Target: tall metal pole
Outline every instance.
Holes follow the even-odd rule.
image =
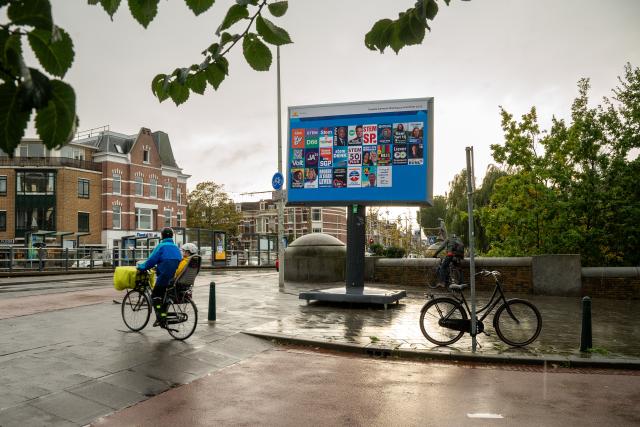
[[[472,346],[472,352],[475,353],[477,344],[476,334],[477,330],[476,315],[475,273],[475,268],[474,233],[473,206],[474,179],[473,160],[473,147],[466,147],[467,179],[468,218],[469,234],[470,277],[471,299],[471,324]]]
[[[279,273],[279,285],[280,287],[284,286],[284,202],[284,186],[282,189],[278,190],[280,194],[278,205],[278,251]],[[280,66],[280,48],[278,45],[276,49],[277,53],[277,117],[278,147],[278,172],[282,173],[282,138],[281,103],[281,89]]]

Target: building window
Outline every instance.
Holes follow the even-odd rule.
[[[176,218],[176,225],[177,227],[181,227],[182,225],[182,212],[178,212]]]
[[[45,149],[43,143],[24,143],[20,144],[19,151],[19,157],[45,157]]]
[[[322,229],[320,228],[313,228],[312,231],[314,233],[321,233],[322,231]]]
[[[150,197],[155,198],[157,198],[157,192],[158,180],[155,178],[151,178],[150,181]]]
[[[242,210],[241,204],[236,204],[236,212],[241,212]]]
[[[89,190],[90,182],[88,179],[84,179],[80,178],[79,180],[78,178],[78,197],[81,198],[89,198],[90,196]]]
[[[16,230],[23,232],[29,230],[55,230],[55,211],[53,207],[46,207],[24,208],[20,207],[16,209]]]
[[[137,177],[135,177],[135,195],[139,196],[143,196],[143,178],[139,176]]]
[[[149,164],[149,154],[150,154],[148,149],[145,149],[143,152],[143,163]]]
[[[181,187],[178,186],[176,189],[177,193],[177,200],[178,204],[182,204],[182,192]]]
[[[312,208],[312,220],[315,221],[321,221],[322,219],[322,212],[321,208]]]
[[[0,211],[0,231],[6,231],[6,211]]]
[[[121,194],[121,175],[116,173],[113,173],[112,177],[113,181],[113,194]]]
[[[78,212],[78,232],[89,232],[90,227],[89,224],[89,213],[82,212]]]
[[[171,227],[171,211],[166,209],[164,211],[164,226],[167,227]]]
[[[121,206],[114,205],[112,208],[112,228],[115,229],[120,229],[121,227]]]
[[[0,196],[6,196],[7,194],[7,176],[0,176]]]
[[[173,192],[173,188],[171,183],[168,182],[165,184],[164,191],[165,200],[172,200]]]
[[[51,195],[55,194],[55,172],[42,172],[30,171],[28,172],[18,172],[16,175],[17,184],[16,193],[20,195]]]
[[[152,210],[144,208],[136,208],[136,229],[143,230],[152,230],[153,228]]]

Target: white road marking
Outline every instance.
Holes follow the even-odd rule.
[[[501,419],[505,418],[500,414],[484,413],[468,413],[467,416],[469,418],[474,418],[493,419]]]

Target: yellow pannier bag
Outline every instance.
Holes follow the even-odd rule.
[[[122,266],[120,267],[116,267],[113,278],[114,288],[119,291],[127,289],[131,289],[135,288],[136,284],[136,280],[138,273],[136,266]],[[155,273],[152,271],[150,271],[148,276],[149,278],[149,282],[153,285],[155,281]]]

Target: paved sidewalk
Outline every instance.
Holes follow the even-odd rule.
[[[424,298],[422,289],[408,289],[409,297],[386,311],[380,307],[318,304],[298,300],[298,291],[310,289],[309,285],[291,284],[279,289],[275,272],[216,271],[200,273],[193,295],[199,309],[200,319],[195,335],[185,342],[173,341],[166,332],[149,326],[140,333],[132,333],[125,328],[120,315],[120,305],[114,304],[110,278],[103,278],[103,288],[70,292],[67,300],[57,292],[48,296],[33,296],[32,292],[0,294],[0,307],[21,304],[13,316],[1,319],[0,354],[0,425],[81,425],[182,384],[186,384],[275,347],[272,342],[248,336],[245,332],[309,341],[319,345],[343,345],[355,350],[429,356],[443,354],[470,357],[470,340],[466,337],[451,348],[433,348],[421,335],[418,324],[418,314]],[[540,339],[524,350],[512,350],[501,344],[495,336],[478,338],[481,345],[479,355],[501,357],[521,356],[538,360],[568,361],[582,357],[578,351],[580,331],[580,298],[529,297],[541,310],[544,324]],[[640,301],[612,301],[595,299],[593,303],[594,343],[601,353],[586,355],[593,361],[617,363],[638,363],[640,359],[640,333],[636,316],[640,308]],[[207,322],[210,280],[216,281],[217,322]]]

